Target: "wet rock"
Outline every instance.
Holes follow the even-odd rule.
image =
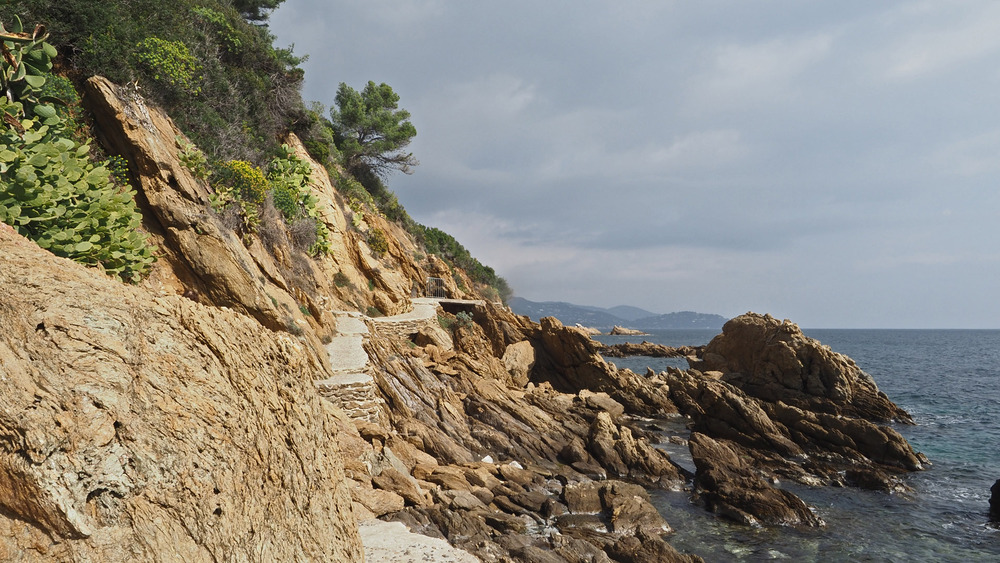
[[[991,488],[990,509],[990,514],[993,521],[1000,521],[1000,480],[997,480]]]
[[[748,462],[751,458],[739,445],[721,440],[717,441],[704,434],[694,432],[689,442],[693,460],[696,466],[695,484],[697,497],[704,502],[708,509],[734,521],[754,525],[795,525],[820,526],[823,522],[813,514],[801,499],[790,492],[774,488],[764,480]]]
[[[647,334],[640,330],[626,328],[621,326],[615,325],[609,333],[609,335],[639,336]]]
[[[703,559],[695,555],[681,554],[657,535],[640,531],[637,535],[624,537],[619,539],[606,549],[607,553],[616,561],[622,563],[692,563],[703,562]]]

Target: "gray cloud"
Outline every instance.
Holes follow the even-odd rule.
[[[445,229],[498,271],[526,298],[611,306],[625,302],[664,312],[689,309],[732,315],[753,309],[789,317],[806,326],[1000,326],[1000,301],[993,297],[1000,261],[995,245],[1000,236],[1000,120],[992,110],[1000,83],[1000,7],[989,1],[843,2],[834,5],[790,0],[764,3],[627,1],[603,4],[512,2],[484,4],[443,0],[287,1],[271,17],[271,32],[309,56],[305,97],[330,104],[339,81],[359,87],[369,80],[391,83],[419,130],[411,148],[422,163],[413,176],[392,178],[391,185],[416,220]]]

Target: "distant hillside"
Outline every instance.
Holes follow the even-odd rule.
[[[631,322],[631,328],[646,330],[675,329],[707,329],[720,330],[728,318],[718,315],[686,311],[677,312],[638,319]]]
[[[565,302],[535,302],[515,296],[507,302],[514,312],[520,315],[525,315],[536,321],[543,317],[550,316],[556,317],[565,325],[579,324],[600,329],[607,330],[616,325],[643,330],[686,329],[704,329],[719,330],[728,319],[720,315],[699,313],[687,311],[659,315],[639,308],[627,306],[619,306],[608,309],[589,306],[581,306]]]
[[[516,314],[525,315],[537,322],[540,318],[550,316],[558,318],[565,325],[581,324],[588,327],[603,328],[609,328],[615,325],[625,322],[622,318],[612,314],[603,309],[583,307],[563,302],[534,302],[518,297],[514,297],[508,300],[508,304]]]

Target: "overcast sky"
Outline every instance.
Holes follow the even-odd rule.
[[[286,0],[269,21],[280,45],[294,44],[297,55],[307,54],[305,97],[331,106],[340,81],[360,90],[369,80],[388,83],[398,93],[418,132],[410,147],[421,163],[412,176],[396,175],[388,183],[416,221],[447,231],[510,282],[517,295],[536,301],[563,301],[596,306],[634,305],[659,313],[687,310],[733,316],[751,310],[793,320],[806,328],[1000,328],[1000,2],[963,0],[899,1],[713,1],[619,0],[611,1]]]

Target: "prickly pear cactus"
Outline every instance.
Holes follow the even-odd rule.
[[[41,94],[47,76],[52,69],[53,61],[57,54],[56,49],[45,41],[49,36],[44,25],[38,25],[30,32],[25,32],[20,19],[16,17],[9,30],[0,21],[0,49],[2,56],[0,63],[0,89],[9,102],[21,102],[26,112],[31,112],[44,119],[54,114],[54,110],[48,103],[56,100],[45,99]]]

